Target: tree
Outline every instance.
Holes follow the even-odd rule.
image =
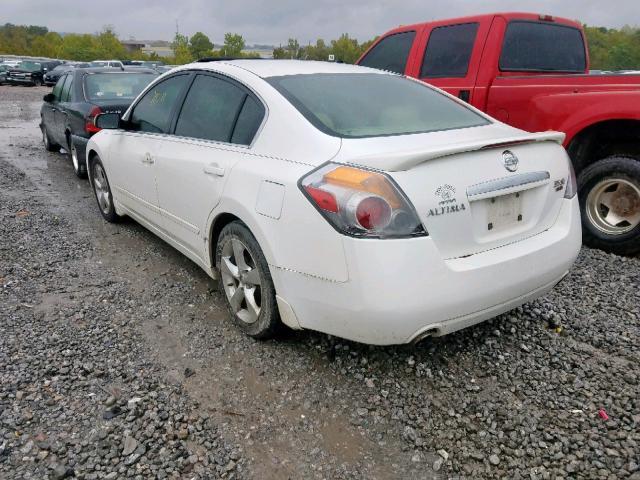
[[[232,57],[238,57],[242,56],[242,51],[245,46],[245,42],[242,36],[238,34],[226,33],[224,39],[224,44],[222,50],[223,56]]]
[[[87,61],[95,60],[99,58],[99,49],[96,41],[95,36],[87,34],[67,34],[62,39],[62,44],[59,50],[59,57],[70,60]]]
[[[126,57],[126,50],[119,40],[112,26],[105,26],[102,31],[95,36],[97,52],[98,56],[104,59],[121,59]]]
[[[183,64],[191,62],[193,59],[189,46],[188,38],[185,36],[177,33],[171,45],[174,52],[174,60],[176,64]]]
[[[60,52],[63,42],[62,36],[55,32],[49,32],[44,35],[36,37],[32,42],[31,49],[33,55],[52,58],[56,58],[60,56]]]
[[[201,32],[197,32],[190,38],[189,45],[189,49],[193,58],[197,59],[209,56],[211,56],[214,45],[206,35]]]
[[[299,43],[297,39],[289,38],[288,40],[288,44],[286,48],[287,53],[288,57],[286,57],[292,59],[296,59],[300,58],[301,51]]]
[[[338,61],[352,64],[358,59],[361,53],[361,50],[356,39],[351,39],[347,33],[340,35],[339,39],[331,41],[331,48],[332,52],[335,56],[335,60]]]

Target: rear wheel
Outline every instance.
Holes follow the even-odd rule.
[[[74,172],[77,177],[83,179],[87,177],[86,165],[82,158],[79,157],[77,148],[71,136],[68,141],[68,154],[73,166]]]
[[[216,249],[216,264],[220,277],[220,288],[230,313],[237,326],[248,335],[255,338],[262,339],[271,337],[280,329],[281,325],[275,295],[275,289],[270,274],[267,262],[255,238],[244,224],[237,221],[231,223],[224,227],[220,234]]]
[[[99,157],[96,155],[91,160],[90,166],[91,174],[91,183],[101,213],[104,219],[109,222],[112,223],[118,222],[121,218],[116,212],[114,206],[113,197],[107,177],[102,163]]]
[[[640,161],[626,157],[612,156],[588,166],[579,176],[579,196],[583,225],[583,241],[587,245],[620,255],[632,255],[640,252]]]

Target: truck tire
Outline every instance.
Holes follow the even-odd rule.
[[[634,158],[619,156],[612,156],[592,164],[580,173],[578,180],[578,191],[583,227],[583,241],[585,245],[620,255],[632,255],[640,253],[640,161]]]

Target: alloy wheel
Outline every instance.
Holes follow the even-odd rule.
[[[93,174],[92,179],[98,203],[100,208],[105,215],[109,214],[111,206],[110,193],[108,182],[105,173],[101,164],[96,163],[93,168]]]
[[[243,322],[250,324],[255,323],[260,315],[262,307],[262,279],[255,260],[248,248],[241,240],[234,236],[230,238],[223,246],[220,261],[220,269],[224,291],[234,314]]]
[[[601,181],[594,186],[589,193],[586,200],[586,212],[589,220],[598,230],[610,235],[619,235],[629,232],[640,224],[640,185],[624,178],[609,178]]]
[[[72,142],[70,148],[71,156],[74,169],[75,172],[79,172],[80,170],[79,162],[78,157],[76,145]]]

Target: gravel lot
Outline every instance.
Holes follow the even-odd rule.
[[[310,332],[289,332],[276,341],[255,342],[232,328],[215,285],[198,267],[132,221],[113,226],[102,221],[87,182],[76,179],[66,155],[45,153],[37,126],[42,88],[0,86],[0,421],[0,479],[120,478],[393,479],[470,478],[640,478],[640,259],[619,257],[584,248],[570,276],[546,297],[479,326],[413,347],[369,347]]]

